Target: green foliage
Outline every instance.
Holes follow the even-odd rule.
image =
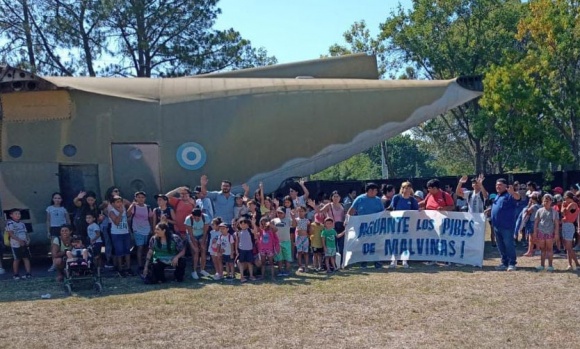
[[[269,57],[264,49],[252,47],[250,41],[241,37],[240,33],[231,28],[223,31],[212,29],[216,18],[221,12],[217,5],[218,0],[191,1],[187,0],[99,0],[35,0],[33,4],[26,0],[0,0],[0,58],[10,64],[47,75],[115,75],[144,77],[159,76],[177,76],[209,73],[214,71],[244,68],[277,63],[275,57]]]
[[[310,177],[313,180],[366,180],[380,178],[381,174],[380,162],[378,163],[370,159],[369,155],[365,153],[360,153],[340,163],[330,167]]]

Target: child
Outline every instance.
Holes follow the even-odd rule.
[[[167,225],[168,229],[172,232],[174,232],[175,216],[175,212],[172,207],[168,205],[169,198],[164,194],[157,194],[153,197],[157,200],[158,207],[153,210],[153,226],[157,226],[158,223],[163,223]]]
[[[233,227],[234,226],[236,221],[237,221],[248,213],[248,207],[244,204],[243,197],[242,195],[238,194],[235,197],[234,214],[234,218],[232,222]]]
[[[131,249],[131,237],[128,228],[128,218],[132,216],[132,211],[127,211],[125,208],[123,198],[119,196],[115,195],[112,199],[111,205],[108,209],[108,216],[111,221],[111,236],[114,249],[114,255],[118,272],[121,277],[130,276],[135,276],[131,268],[131,257],[130,253]]]
[[[102,262],[100,257],[101,251],[103,245],[103,241],[101,237],[100,227],[96,222],[96,217],[91,213],[86,214],[87,231],[87,235],[89,239],[90,244],[92,248],[94,259],[95,257],[95,262],[97,266],[101,267]]]
[[[210,236],[209,252],[216,272],[212,279],[217,280],[221,280],[223,276],[223,266],[221,263],[221,259],[220,246],[218,242],[218,239],[221,234],[219,226],[223,223],[221,217],[217,217],[212,220],[211,225],[212,229],[209,234]]]
[[[20,280],[19,271],[20,260],[23,261],[26,273],[23,279],[28,279],[32,276],[30,273],[31,269],[29,257],[30,253],[28,249],[29,239],[27,229],[24,223],[20,222],[21,214],[20,210],[15,208],[8,211],[9,218],[6,224],[6,230],[10,238],[10,244],[14,260],[13,263],[13,280]]]
[[[144,191],[139,191],[134,194],[134,200],[131,204],[128,209],[132,214],[131,224],[131,228],[137,250],[137,259],[139,271],[143,270],[144,262],[143,255],[144,255],[149,236],[152,231],[153,221],[153,211],[149,206],[145,204],[146,194]]]
[[[88,256],[88,251],[85,247],[80,236],[73,236],[71,242],[71,249],[66,251],[67,261],[68,266],[75,266],[79,265],[83,266],[87,266]]]
[[[321,233],[324,227],[323,223],[325,216],[323,213],[316,213],[314,217],[314,222],[310,226],[310,242],[313,258],[313,267],[318,273],[322,268],[322,256],[324,251],[323,247],[323,243]]]
[[[55,236],[60,236],[60,227],[63,225],[70,225],[70,219],[69,215],[67,211],[62,205],[62,196],[59,192],[52,193],[51,205],[47,207],[46,211],[47,213],[47,218],[46,225],[48,229],[47,236],[51,242]],[[48,270],[48,272],[53,272],[57,269],[53,261],[52,266]]]
[[[218,239],[219,252],[221,257],[221,261],[220,262],[222,267],[219,271],[223,271],[223,267],[225,264],[227,276],[225,280],[233,281],[234,277],[234,256],[235,236],[229,233],[229,228],[225,223],[221,223],[218,228],[220,232]]]
[[[535,219],[534,230],[534,239],[538,244],[541,251],[541,265],[536,268],[539,272],[545,269],[545,260],[547,257],[549,265],[546,270],[550,272],[555,271],[552,264],[553,260],[553,248],[554,240],[559,241],[559,228],[558,219],[559,221],[558,213],[552,206],[553,199],[551,194],[544,194],[542,202],[543,206],[537,211]]]
[[[249,273],[249,277],[252,281],[256,280],[253,274],[253,270],[254,256],[253,251],[254,247],[253,238],[253,234],[250,230],[251,223],[249,219],[244,218],[239,221],[239,231],[237,232],[236,247],[236,254],[238,257],[238,264],[240,271],[241,277],[240,281],[244,284],[247,280],[244,276],[244,270],[247,269]]]
[[[262,217],[259,226],[254,228],[254,233],[258,239],[258,248],[261,259],[261,275],[265,278],[265,265],[267,261],[270,265],[271,280],[275,279],[274,267],[274,257],[279,251],[279,241],[276,232],[276,228],[270,225],[268,217]]]
[[[337,270],[335,258],[336,254],[336,239],[342,237],[345,233],[344,231],[339,234],[338,235],[334,229],[334,223],[333,219],[329,217],[324,220],[324,225],[325,229],[321,232],[323,246],[324,246],[325,259],[327,270],[327,274]]]
[[[572,271],[575,269],[572,265],[573,261],[576,269],[580,266],[575,252],[573,249],[573,243],[575,232],[574,222],[576,222],[580,211],[579,210],[578,205],[574,200],[574,194],[570,191],[566,191],[564,194],[564,201],[561,206],[562,220],[562,235],[564,242],[564,247],[566,251],[568,260],[568,265],[567,270]]]
[[[209,277],[210,275],[205,269],[206,265],[207,233],[209,224],[206,222],[210,219],[198,208],[194,208],[189,216],[187,216],[184,223],[186,227],[187,235],[187,240],[192,252],[193,266],[193,270],[191,274],[192,278],[196,280],[199,279],[197,268],[200,263],[201,265],[201,269],[200,274],[205,277]]]
[[[541,208],[540,199],[539,193],[532,193],[529,200],[527,208],[523,210],[524,216],[522,220],[523,231],[522,235],[527,237],[528,241],[528,251],[522,256],[529,257],[533,257],[536,243],[533,236],[535,218],[537,210]]]
[[[271,224],[276,227],[280,245],[280,251],[276,257],[278,264],[278,276],[290,276],[292,257],[292,249],[290,229],[295,226],[296,222],[292,214],[287,217],[284,209],[280,207],[276,211],[277,217],[271,221]],[[283,264],[285,264],[285,268],[283,268]]]
[[[298,214],[298,218],[296,218],[296,233],[295,244],[297,253],[298,267],[299,265],[298,272],[308,272],[309,246],[309,239],[308,237],[310,229],[310,223],[306,216],[306,207],[301,206],[297,208]],[[304,259],[304,265],[302,264]]]

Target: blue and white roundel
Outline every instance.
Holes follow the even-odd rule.
[[[193,142],[189,142],[181,145],[177,150],[176,157],[178,162],[180,166],[188,170],[196,170],[200,168],[205,164],[206,160],[206,153],[204,148],[200,144]]]

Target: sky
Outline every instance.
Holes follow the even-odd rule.
[[[240,33],[242,37],[251,41],[253,47],[264,47],[270,56],[275,55],[279,63],[286,63],[319,58],[323,54],[327,54],[329,47],[336,43],[343,44],[344,40],[342,34],[349,29],[354,22],[364,20],[372,35],[376,36],[379,32],[379,26],[400,3],[406,8],[411,8],[411,0],[338,0],[220,0],[218,6],[223,12],[218,17],[214,28],[219,29],[233,28]]]

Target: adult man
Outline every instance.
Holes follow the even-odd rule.
[[[345,221],[345,224],[349,224],[348,223],[349,216],[354,215],[366,215],[380,212],[384,210],[384,208],[380,198],[377,196],[379,189],[378,185],[374,183],[368,183],[365,187],[365,193],[358,196],[353,202],[350,208],[348,209]],[[382,264],[379,262],[375,262],[375,268],[381,268]],[[362,261],[361,266],[363,268],[367,268],[367,263]]]
[[[298,193],[297,188],[291,187],[289,191],[289,195],[291,198],[295,207],[306,206],[307,201],[309,196],[309,192],[305,185],[305,182],[302,178],[298,183],[302,189],[303,191],[303,195],[299,196],[298,197]]]
[[[343,200],[343,206],[346,211],[352,206],[352,203],[357,196],[357,192],[355,189],[351,189],[348,194],[347,194]]]
[[[483,185],[484,176],[481,173],[478,177],[474,177],[471,181],[472,187],[472,191],[464,192],[462,186],[468,181],[468,176],[461,177],[459,181],[456,189],[456,193],[457,197],[466,200],[467,208],[467,212],[472,213],[484,213],[484,208],[485,202],[488,198],[488,194]]]
[[[515,244],[513,236],[515,225],[515,212],[517,207],[517,203],[521,198],[519,193],[515,191],[512,185],[508,185],[505,179],[501,178],[496,181],[496,188],[497,196],[493,199],[491,209],[491,221],[496,238],[497,246],[501,256],[501,264],[495,268],[498,270],[516,271],[516,257]]]
[[[222,180],[221,185],[221,191],[207,191],[208,180],[206,175],[203,175],[200,180],[201,187],[200,196],[209,198],[213,204],[215,217],[221,217],[223,222],[228,225],[229,229],[232,230],[231,223],[234,217],[235,196],[231,194],[231,182],[227,180]],[[249,188],[246,183],[242,185],[245,192],[244,196],[247,196],[249,192]]]

